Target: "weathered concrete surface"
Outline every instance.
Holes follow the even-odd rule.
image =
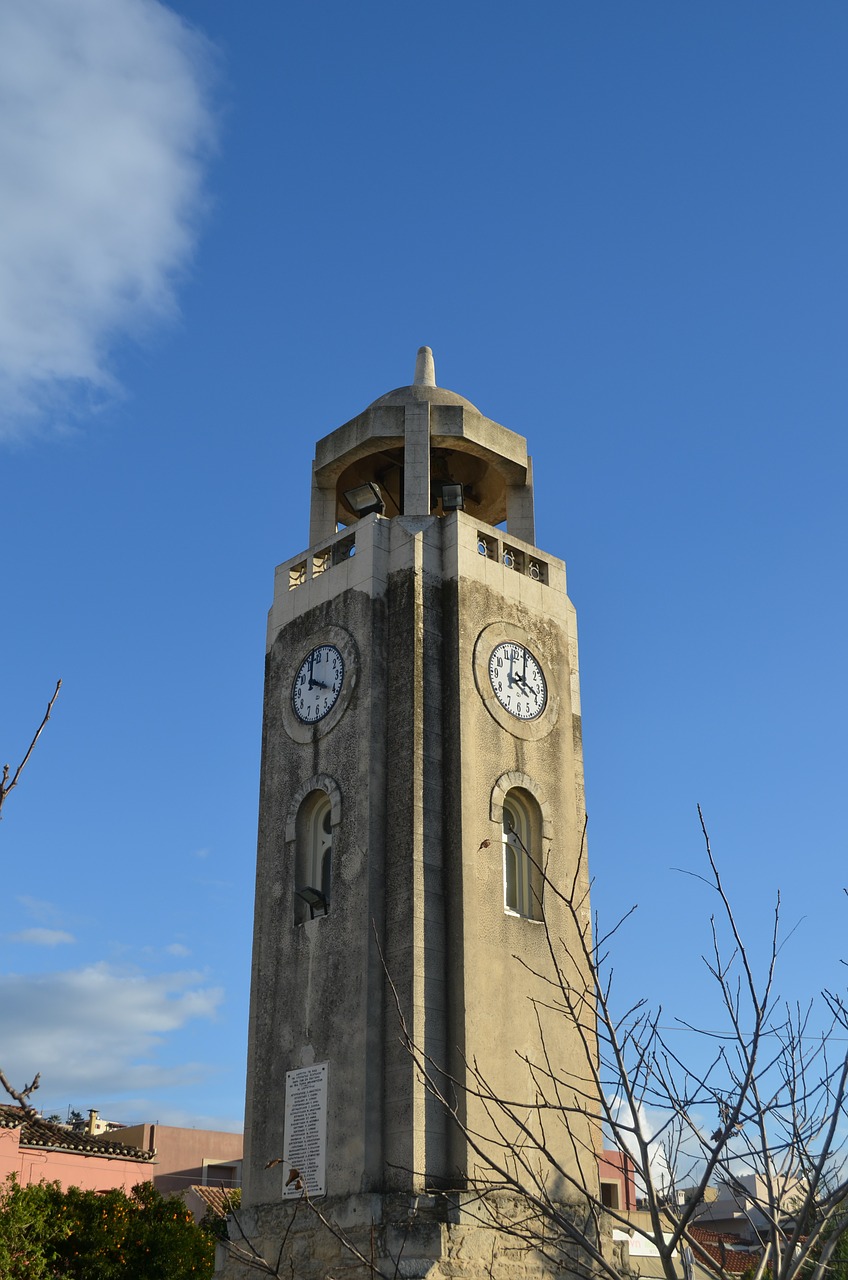
[[[502,825],[505,798],[517,788],[537,814],[534,851],[557,885],[589,889],[581,851],[585,818],[575,613],[566,593],[565,566],[520,535],[533,527],[531,471],[524,441],[449,392],[424,383],[389,394],[317,446],[311,548],[278,567],[268,630],[245,1143],[244,1223],[259,1247],[278,1250],[292,1211],[281,1199],[286,1072],[316,1063],[328,1062],[326,1212],[347,1217],[368,1245],[391,1257],[413,1196],[420,1199],[401,1275],[441,1277],[552,1275],[535,1256],[516,1258],[508,1237],[449,1212],[432,1192],[484,1182],[516,1129],[501,1117],[493,1121],[473,1095],[473,1063],[496,1095],[527,1105],[526,1124],[535,1131],[539,1081],[528,1065],[548,1058],[575,1096],[589,1087],[592,1034],[549,1012],[551,965],[544,925],[505,909]],[[316,788],[332,800],[332,888],[329,914],[296,924],[295,873],[298,805]],[[580,1184],[597,1190],[598,1131],[593,1107],[579,1101],[567,1125],[548,1126],[547,1192],[559,1201],[574,1202]],[[549,699],[541,716],[524,722],[510,715],[494,696],[486,665],[496,643],[525,643],[544,671]],[[394,492],[405,495],[406,514],[370,515],[335,533],[337,493],[351,480],[376,479],[366,468],[401,437],[410,456]],[[297,721],[290,698],[294,675],[313,647],[332,643],[345,658],[345,681],[337,702],[324,720],[309,726]],[[480,509],[431,514],[432,483],[454,455],[442,452],[450,428],[479,473],[469,483]],[[347,1274],[348,1256],[332,1255],[332,1233],[300,1213],[289,1233],[302,1280]],[[399,1013],[416,1049],[457,1082],[457,1111],[477,1137],[478,1152],[432,1096],[399,1034]],[[574,944],[573,924],[557,895],[546,893],[544,907],[551,935]],[[508,510],[511,522],[506,532],[481,519],[480,510]],[[566,979],[578,989],[583,975],[566,965]]]
[[[361,1280],[365,1277],[410,1280],[544,1280],[549,1277],[565,1278],[575,1274],[571,1246],[557,1247],[553,1239],[546,1239],[545,1254],[480,1217],[480,1206],[469,1197],[449,1196],[358,1196],[324,1203],[277,1206],[239,1212],[230,1222],[230,1245],[218,1245],[216,1276],[221,1280],[245,1280],[258,1274],[254,1251],[283,1278],[293,1275],[300,1280]],[[493,1207],[502,1225],[525,1217],[521,1203],[501,1196]]]
[[[500,814],[505,777],[535,796],[543,819],[540,854],[558,884],[572,880],[582,837],[583,804],[573,619],[560,563],[546,557],[547,584],[530,580],[477,552],[478,523],[458,512],[446,518],[366,518],[354,558],[321,574],[315,586],[325,595],[299,615],[290,612],[303,585],[275,603],[269,635],[254,947],[245,1179],[248,1203],[270,1202],[280,1195],[280,1170],[264,1166],[282,1153],[285,1072],[310,1062],[330,1061],[328,1187],[334,1195],[454,1184],[475,1162],[423,1084],[397,1033],[395,997],[386,984],[381,948],[414,1044],[461,1080],[474,1059],[497,1092],[516,1099],[535,1092],[521,1054],[541,1060],[537,1016],[532,1000],[549,994],[531,971],[548,972],[548,949],[542,925],[504,912]],[[292,804],[311,780],[330,778],[341,796],[334,838],[332,911],[326,917],[295,927]],[[482,671],[493,639],[514,633],[523,636],[546,670],[549,706],[537,722],[518,722],[495,703]],[[299,726],[290,705],[291,679],[311,646],[346,641],[351,657],[337,722]],[[587,1077],[578,1037],[562,1018],[544,1017],[547,1046],[565,1073]],[[574,1166],[574,1143],[587,1153],[585,1176],[591,1180],[593,1139],[588,1126],[552,1138],[565,1168]],[[554,937],[566,936],[569,922],[552,895],[545,906]]]
[[[465,398],[434,383],[435,372],[425,367],[420,371],[416,362],[416,382],[379,397],[361,413],[317,442],[313,466],[310,541],[312,545],[334,534],[337,522],[349,524],[354,514],[345,505],[343,493],[371,480],[379,484],[387,500],[386,516],[442,514],[439,504],[439,483],[451,481],[463,484],[467,513],[493,526],[505,520],[510,534],[532,544],[534,540],[532,474],[525,438],[485,416]]]

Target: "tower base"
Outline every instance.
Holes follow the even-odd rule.
[[[366,1277],[405,1280],[545,1280],[549,1277],[585,1277],[591,1263],[576,1247],[550,1237],[543,1250],[533,1247],[513,1231],[528,1218],[526,1203],[500,1193],[484,1197],[468,1193],[443,1193],[414,1196],[394,1193],[322,1198],[314,1203],[292,1201],[240,1209],[229,1221],[229,1242],[218,1246],[215,1280],[253,1280],[263,1274],[286,1280],[362,1280]]]

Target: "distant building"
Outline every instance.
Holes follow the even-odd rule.
[[[63,1188],[74,1186],[88,1190],[129,1189],[142,1182],[150,1182],[165,1195],[184,1192],[193,1185],[230,1191],[241,1186],[242,1134],[147,1124],[114,1128],[107,1132],[93,1133],[28,1115],[19,1106],[0,1104],[0,1184],[12,1172],[22,1185],[44,1181],[59,1181]],[[98,1119],[98,1113],[93,1110],[85,1127]]]
[[[80,1117],[72,1120],[67,1126],[75,1132],[84,1133],[92,1136],[96,1136],[126,1127],[122,1122],[104,1120],[96,1109],[90,1109],[87,1120]]]
[[[757,1245],[769,1230],[770,1220],[763,1207],[769,1204],[768,1186],[760,1174],[753,1173],[739,1176],[733,1183],[721,1184],[709,1198],[705,1197],[696,1214],[698,1225],[710,1229],[715,1233],[731,1235],[745,1245]],[[803,1200],[803,1186],[795,1179],[785,1180],[781,1189],[779,1209],[781,1214],[791,1217],[794,1203]]]
[[[635,1166],[631,1157],[620,1151],[604,1150],[598,1160],[602,1203],[605,1207],[616,1210],[627,1211],[636,1210],[636,1193]]]
[[[719,1272],[725,1275],[742,1275],[755,1269],[761,1258],[768,1229],[768,1221],[762,1207],[768,1201],[768,1190],[764,1179],[758,1174],[739,1175],[733,1182],[705,1188],[688,1229],[691,1244],[683,1247],[686,1265],[692,1276],[701,1278]],[[654,1230],[650,1215],[643,1202],[636,1208],[634,1165],[629,1157],[613,1151],[604,1151],[599,1160],[603,1204],[622,1216],[613,1228],[613,1239],[627,1246],[629,1258],[643,1280],[659,1280],[664,1274],[655,1242],[639,1233],[644,1230],[650,1238]],[[782,1190],[780,1212],[791,1220],[793,1201],[801,1199],[802,1188],[796,1180],[788,1179]],[[696,1188],[675,1192],[675,1204],[678,1211],[695,1197]],[[664,1234],[667,1242],[671,1237],[670,1229]]]
[[[56,1180],[65,1188],[73,1186],[88,1190],[129,1189],[141,1182],[150,1181],[156,1153],[152,1147],[146,1149],[131,1143],[116,1143],[109,1137],[76,1132],[67,1126],[28,1116],[19,1106],[0,1104],[0,1183],[13,1172],[21,1185]]]
[[[742,1275],[755,1269],[762,1255],[762,1247],[760,1243],[749,1243],[739,1234],[721,1232],[707,1227],[692,1226],[689,1233],[716,1266],[716,1270],[726,1273]],[[707,1262],[701,1258],[700,1270],[707,1270]]]
[[[156,1149],[155,1167],[148,1176],[155,1188],[165,1194],[181,1192],[194,1185],[233,1189],[241,1186],[242,1170],[243,1136],[237,1133],[186,1128],[149,1123],[125,1127],[110,1134],[112,1141],[144,1149]]]
[[[761,1245],[746,1245],[739,1235],[720,1232],[707,1227],[691,1226],[688,1232],[697,1248],[686,1245],[674,1251],[673,1256],[679,1269],[692,1276],[694,1280],[709,1280],[717,1273],[727,1275],[742,1275],[755,1269],[761,1255]],[[653,1236],[653,1227],[649,1213],[645,1208],[626,1213],[630,1227],[615,1226],[612,1233],[613,1240],[627,1246],[627,1255],[632,1271],[643,1280],[664,1280],[665,1272]],[[671,1231],[664,1232],[666,1243],[671,1239]]]

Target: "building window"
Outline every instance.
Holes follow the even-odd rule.
[[[331,898],[332,830],[331,800],[326,792],[317,790],[309,793],[302,802],[297,813],[296,826],[294,919],[296,924],[329,913]]]
[[[241,1161],[227,1163],[204,1160],[202,1172],[202,1185],[207,1186],[225,1188],[238,1188],[241,1184]]]
[[[541,919],[542,880],[539,859],[541,821],[536,802],[530,794],[516,788],[508,792],[503,803],[502,846],[503,850],[504,906],[508,913],[531,919]]]
[[[601,1190],[602,1203],[605,1208],[616,1210],[621,1209],[619,1187],[618,1183],[601,1181]]]

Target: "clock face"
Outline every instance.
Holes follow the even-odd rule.
[[[523,644],[515,642],[502,642],[493,649],[488,664],[489,677],[494,694],[503,708],[517,719],[527,721],[537,719],[544,711],[547,701],[547,685],[539,662]]]
[[[313,724],[324,718],[336,704],[342,689],[345,671],[344,661],[341,652],[335,645],[326,644],[313,649],[302,662],[295,676],[292,688],[292,705],[297,718],[305,724]]]

